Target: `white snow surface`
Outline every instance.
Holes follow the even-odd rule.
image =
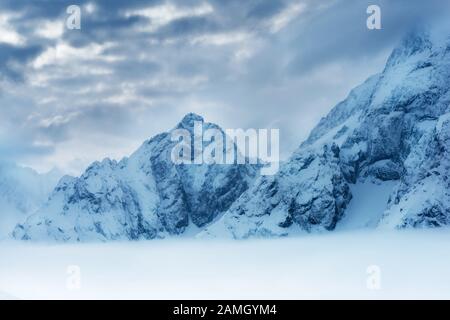
[[[448,250],[450,243],[450,233],[448,229],[428,230],[340,232],[275,239],[236,241],[198,241],[185,239],[130,242],[67,244],[48,245],[19,242],[0,242],[0,299],[233,299],[418,299],[450,299],[450,256]],[[71,277],[67,272],[69,266],[78,266],[80,271],[80,289],[68,289],[67,284]],[[379,268],[379,290],[366,285],[373,275],[368,273],[371,266]]]
[[[394,181],[378,182],[380,181],[365,181],[349,186],[353,195],[353,199],[346,210],[343,218],[337,226],[336,230],[346,230],[368,228],[375,228],[382,217],[390,195],[393,191],[398,182]]]

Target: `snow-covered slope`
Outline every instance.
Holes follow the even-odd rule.
[[[7,163],[0,163],[0,238],[6,237],[14,228],[16,224],[24,220],[26,216],[36,210],[47,200],[49,195],[60,177],[56,169],[46,174],[39,174],[30,168],[26,168]]]
[[[272,177],[260,177],[251,188],[238,199],[218,222],[208,228],[201,236],[227,236],[237,238],[245,238],[253,236],[283,236],[295,231],[334,230],[347,213],[346,208],[354,202],[360,203],[356,197],[386,202],[379,206],[380,213],[372,212],[369,200],[366,209],[358,204],[350,207],[353,218],[366,223],[397,228],[427,226],[440,226],[450,224],[450,60],[450,37],[437,36],[433,31],[420,31],[409,34],[390,57],[383,72],[370,78],[363,84],[352,91],[347,99],[339,104],[319,123],[310,136],[281,168],[278,174]],[[366,184],[382,185],[383,194],[390,193],[387,201],[369,190],[375,190]],[[356,206],[360,212],[354,212]]]
[[[171,131],[158,135],[147,141],[131,156],[118,162],[108,159],[92,164],[80,178],[65,177],[61,180],[51,195],[49,200],[38,212],[16,227],[13,236],[18,239],[73,241],[135,239],[150,239],[172,235],[179,235],[185,232],[188,227],[197,228],[205,226],[223,212],[247,189],[258,173],[257,167],[253,165],[175,165],[171,159],[171,153],[176,143],[171,140]],[[193,134],[195,121],[200,122],[205,130],[212,128],[220,129],[217,125],[205,122],[199,115],[189,114],[173,129],[187,129]]]

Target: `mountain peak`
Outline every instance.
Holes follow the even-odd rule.
[[[392,53],[387,64],[389,66],[395,65],[401,62],[405,59],[412,56],[428,50],[432,49],[433,45],[431,39],[430,32],[429,28],[425,27],[418,27],[409,32],[402,40],[400,44]]]
[[[215,166],[206,164],[193,166],[179,165],[173,161],[171,155],[177,142],[172,140],[171,132],[165,132],[152,138],[128,158],[118,163],[107,158],[101,162],[95,162],[78,178],[64,177],[44,205],[24,222],[16,226],[13,232],[13,238],[28,240],[44,240],[49,238],[58,241],[129,240],[161,238],[184,233],[190,227],[201,228],[210,223],[227,210],[231,205],[249,186],[257,176],[259,168],[251,164],[238,164]],[[194,113],[188,113],[176,127],[194,133],[196,122],[207,129],[219,127],[215,124],[205,123],[202,117]]]
[[[195,121],[204,122],[204,118],[201,116],[195,113],[191,113],[193,112],[186,114],[181,121],[177,126],[177,128],[191,128],[195,125],[194,124]]]

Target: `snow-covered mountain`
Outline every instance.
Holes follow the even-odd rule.
[[[370,226],[383,228],[438,227],[450,224],[450,39],[430,31],[412,32],[391,54],[384,70],[357,87],[316,126],[308,138],[280,168],[275,176],[259,176],[257,165],[175,165],[169,158],[175,144],[171,139],[171,131],[156,136],[143,144],[133,155],[118,162],[108,159],[92,164],[80,178],[63,177],[51,195],[49,201],[23,223],[16,226],[12,236],[19,239],[71,241],[162,238],[170,235],[193,234],[200,233],[200,237],[224,236],[241,239],[251,237],[283,236],[297,232],[326,231]],[[200,121],[205,129],[219,127],[194,114],[188,114],[174,129],[184,128],[193,133],[194,121]]]
[[[176,143],[171,140],[171,131],[160,134],[145,142],[133,155],[118,162],[108,159],[93,163],[80,178],[65,177],[61,180],[51,195],[49,201],[36,213],[14,229],[13,236],[18,239],[73,241],[136,239],[150,239],[172,235],[179,235],[188,231],[193,232],[211,222],[221,213],[227,210],[232,203],[246,190],[258,174],[258,167],[254,165],[177,165],[172,162],[171,153]],[[202,117],[190,113],[174,129],[186,129],[193,135],[195,121],[201,123],[204,131],[211,128],[222,130],[215,124],[205,123]],[[192,149],[196,145],[192,141]]]
[[[431,31],[412,32],[391,54],[383,72],[372,77],[355,89],[324,118],[320,122],[307,139],[286,163],[282,165],[277,175],[271,177],[261,176],[230,208],[219,221],[206,229],[200,236],[226,236],[237,238],[280,236],[299,231],[328,230],[344,227],[347,222],[354,227],[362,227],[368,225],[393,228],[420,227],[436,227],[450,224],[450,37],[443,37]]]
[[[30,214],[44,204],[60,177],[59,172],[54,170],[46,174],[40,174],[29,168],[20,167],[16,165],[8,163],[0,163],[0,238],[7,236],[13,229],[16,224],[24,220]]]

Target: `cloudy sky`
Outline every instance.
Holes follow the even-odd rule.
[[[131,153],[145,140],[157,133],[171,129],[187,112],[196,112],[226,128],[280,128],[282,155],[286,156],[305,138],[312,127],[355,86],[372,74],[381,71],[389,53],[403,34],[423,20],[435,20],[448,9],[447,1],[395,0],[172,0],[72,0],[68,1],[32,0],[1,0],[0,8],[0,160],[12,161],[44,171],[56,166],[68,173],[77,174],[92,161],[108,157],[118,159]],[[382,11],[382,30],[368,30],[366,26],[368,4],[378,4]],[[66,26],[68,5],[78,5],[81,9],[81,30],[69,30]]]

